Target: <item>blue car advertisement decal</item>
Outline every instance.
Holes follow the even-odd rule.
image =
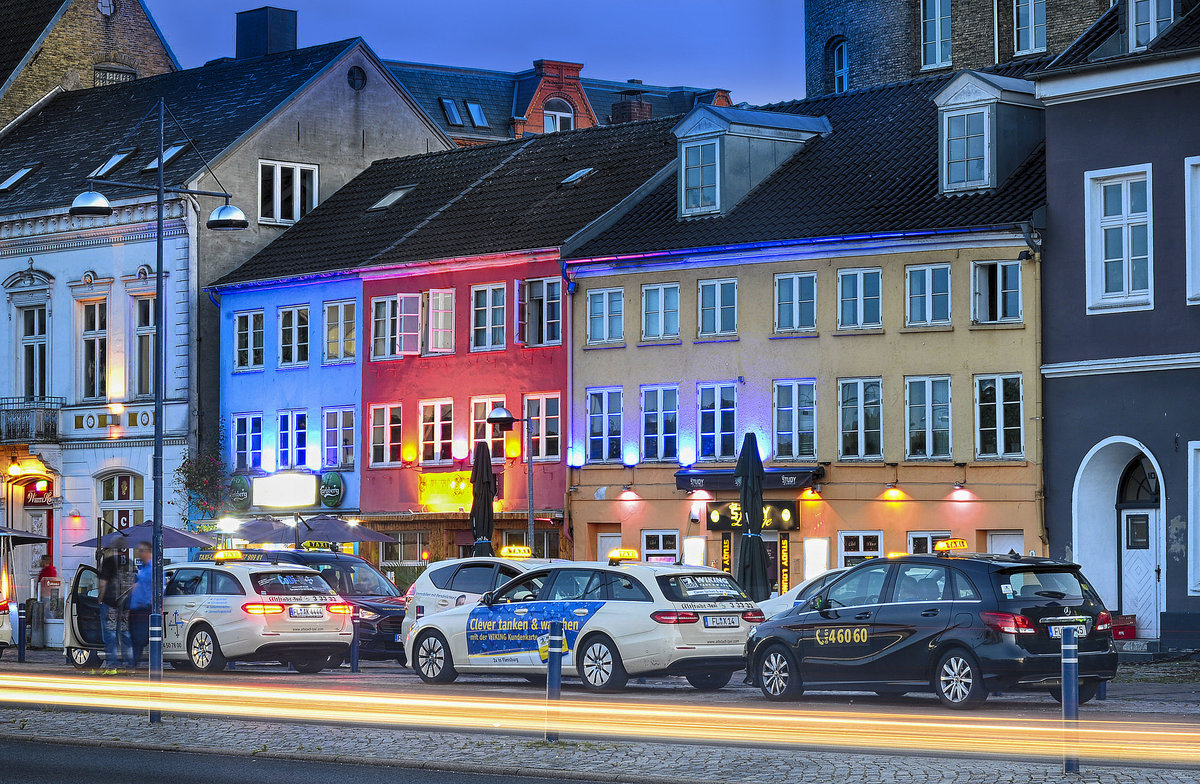
[[[606,602],[600,601],[569,601],[565,602],[527,602],[510,604],[480,605],[473,608],[468,618],[466,633],[466,644],[468,655],[474,657],[495,657],[511,663],[534,663],[533,653],[537,652],[539,660],[544,662],[548,656],[550,621],[562,620],[568,649],[573,649],[581,631],[586,624]]]

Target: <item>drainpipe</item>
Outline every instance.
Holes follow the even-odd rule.
[[[999,65],[999,45],[998,0],[993,0],[993,31],[994,53],[994,65]]]
[[[563,528],[564,532],[573,525],[572,498],[568,488],[574,484],[574,469],[570,466],[573,426],[573,341],[569,338],[573,328],[573,317],[574,281],[567,278],[565,263],[563,263],[562,308],[562,347],[566,352],[566,379],[562,412],[564,416],[560,424],[560,431],[565,437],[560,436],[560,450],[563,456],[566,478],[566,487],[564,487],[564,501]],[[571,527],[569,538],[572,548],[571,559],[575,560],[577,548],[576,533]]]

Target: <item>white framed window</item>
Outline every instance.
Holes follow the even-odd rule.
[[[616,342],[624,339],[623,326],[623,288],[589,290],[587,294],[588,310],[588,343]]]
[[[278,411],[277,450],[277,469],[293,468],[303,468],[307,467],[308,448],[307,411],[301,410]]]
[[[922,66],[926,68],[949,66],[952,62],[951,29],[951,0],[920,0],[921,8],[921,58]]]
[[[324,303],[325,325],[325,362],[330,364],[353,361],[356,356],[356,341],[357,309],[355,300]]]
[[[1163,30],[1172,23],[1174,12],[1174,0],[1129,0],[1128,4],[1130,17],[1127,27],[1130,35],[1130,52],[1143,49]]]
[[[683,215],[710,213],[719,211],[719,182],[718,143],[715,139],[696,143],[684,144],[682,152],[684,165],[682,183]]]
[[[1087,218],[1087,263],[1088,309],[1092,312],[1111,310],[1139,310],[1153,307],[1152,284],[1153,280],[1151,166],[1146,165],[1088,173],[1085,206]]]
[[[451,399],[420,401],[421,419],[421,434],[420,438],[421,454],[421,464],[435,464],[446,463],[452,460],[453,424],[453,404]]]
[[[506,286],[502,283],[472,286],[472,328],[471,351],[485,351],[502,349],[506,346],[505,336]]]
[[[975,376],[976,403],[976,454],[979,459],[993,458],[1016,459],[1023,457],[1024,451],[1022,378],[1020,374]]]
[[[699,282],[698,313],[698,336],[705,337],[737,334],[737,279],[720,279],[718,280],[703,280]]]
[[[408,293],[372,299],[372,360],[391,359],[406,355],[414,355],[419,353],[420,341],[420,312],[421,298],[420,294]]]
[[[816,326],[816,273],[812,272],[779,274],[775,278],[775,332],[808,331],[814,330]]]
[[[264,365],[264,343],[265,339],[264,310],[256,310],[236,313],[234,319],[235,343],[235,370],[255,370],[262,369]]]
[[[322,463],[325,468],[338,468],[349,469],[355,466],[355,409],[351,407],[325,409],[323,413],[323,456]]]
[[[424,336],[424,352],[428,354],[449,354],[454,352],[455,344],[455,324],[454,289],[440,289],[427,291],[424,297],[426,312]]]
[[[947,376],[929,377],[906,377],[907,434],[906,459],[949,459],[952,453],[951,400],[951,379]]]
[[[674,283],[642,286],[642,339],[647,341],[677,338],[680,336],[679,327],[679,283]]]
[[[533,558],[558,558],[560,553],[559,548],[559,535],[557,531],[535,531],[531,547]],[[503,546],[518,545],[528,545],[527,529],[508,529],[501,532],[501,538]]]
[[[645,386],[641,388],[641,414],[642,460],[647,461],[669,461],[677,459],[678,404],[679,398],[678,387],[673,385],[665,386]]]
[[[558,461],[561,456],[561,408],[560,395],[556,393],[525,395],[525,416],[531,420],[532,425],[529,436],[532,454],[534,461]]]
[[[833,94],[845,93],[849,88],[849,69],[848,42],[844,40],[837,43],[832,50],[832,66]]]
[[[907,310],[907,325],[912,326],[926,326],[951,323],[950,264],[906,266]]]
[[[839,531],[839,566],[843,568],[856,565],[872,558],[880,558],[883,554],[883,533],[880,529],[872,531]]]
[[[678,529],[664,529],[660,530],[642,530],[642,555],[644,560],[649,563],[676,563],[679,559],[679,552],[680,538]]]
[[[604,388],[602,389],[588,389],[586,393],[588,424],[588,445],[587,460],[592,463],[619,462],[622,458],[622,390],[618,388]]]
[[[305,305],[279,308],[279,367],[294,367],[307,365],[309,356],[309,307]]]
[[[370,462],[371,466],[400,465],[404,462],[402,440],[402,408],[399,403],[391,404],[374,405],[370,407],[371,437],[371,453]]]
[[[262,413],[248,413],[246,414],[235,414],[233,418],[233,456],[234,470],[243,472],[261,469],[262,463]]]
[[[943,162],[942,185],[945,190],[954,190],[986,187],[990,185],[990,106],[945,111],[941,113],[943,148],[942,153]]]
[[[1019,55],[1042,51],[1046,50],[1046,0],[1014,0],[1014,28],[1015,34],[1014,41],[1015,53]]]
[[[401,531],[395,533],[396,543],[381,543],[381,565],[385,567],[418,566],[425,566],[429,559],[430,535],[428,531]]]
[[[81,331],[80,335],[82,398],[86,400],[101,400],[106,398],[107,392],[107,300],[99,300],[81,303]]]
[[[736,458],[737,445],[735,441],[736,424],[737,390],[736,383],[723,383],[701,384],[697,386],[698,402],[698,425],[699,439],[698,460],[727,460]]]
[[[844,269],[838,271],[839,311],[838,329],[868,329],[881,327],[881,270],[876,268]]]
[[[99,506],[106,531],[123,529],[142,524],[144,520],[144,500],[145,480],[142,475],[133,473],[117,473],[99,479]]]
[[[562,278],[544,278],[518,282],[517,289],[520,299],[518,305],[518,334],[522,342],[530,346],[541,346],[560,345],[562,341]]]
[[[134,309],[135,350],[134,361],[134,394],[138,397],[148,397],[154,395],[155,375],[155,299],[151,297],[138,297],[133,299]]]
[[[977,323],[1021,322],[1022,318],[1021,262],[1015,260],[974,262],[972,266],[973,283],[972,294],[972,320]]]
[[[882,459],[882,425],[881,378],[861,378],[857,379],[843,379],[839,381],[839,427],[840,433],[839,458],[846,460]]]
[[[776,459],[816,459],[816,379],[797,380],[778,380],[774,382],[773,418],[774,422],[774,455]]]
[[[910,531],[907,536],[908,544],[908,554],[935,554],[934,546],[938,542],[951,538],[951,532],[944,531]]]
[[[544,132],[549,133],[574,129],[574,118],[573,109],[567,101],[559,98],[551,98],[543,105]]]
[[[471,431],[472,457],[476,446],[482,442],[487,441],[493,464],[503,462],[506,456],[505,447],[505,434],[498,425],[488,423],[487,418],[492,410],[506,405],[504,395],[494,395],[471,398]]]
[[[1187,299],[1190,305],[1200,303],[1200,155],[1184,159],[1185,173],[1185,238]]]
[[[46,305],[37,305],[19,310],[21,326],[20,340],[21,362],[21,393],[28,399],[47,396],[49,373],[48,310]]]
[[[316,206],[318,198],[318,166],[275,161],[260,160],[259,165],[259,223],[288,225],[300,219]]]

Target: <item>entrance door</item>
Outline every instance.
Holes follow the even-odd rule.
[[[621,548],[622,542],[622,537],[620,533],[597,533],[597,551],[596,560],[601,561],[607,561],[609,553],[613,550]]]
[[[1158,509],[1126,509],[1120,511],[1121,518],[1120,610],[1122,614],[1132,614],[1137,616],[1137,637],[1142,638],[1159,638],[1159,592],[1161,576],[1158,529]]]

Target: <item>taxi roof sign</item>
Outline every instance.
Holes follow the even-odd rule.
[[[959,538],[950,538],[939,541],[934,544],[934,552],[943,554],[956,550],[965,550],[969,548],[969,544],[965,539]]]
[[[214,552],[212,557],[214,561],[236,560],[240,560],[244,558],[244,554],[239,550],[219,550]]]
[[[637,549],[627,548],[617,548],[608,553],[609,565],[617,565],[623,561],[635,561],[640,560],[640,554]]]
[[[532,551],[530,547],[525,545],[508,545],[501,548],[500,553],[500,557],[512,559],[527,559],[532,557]]]

